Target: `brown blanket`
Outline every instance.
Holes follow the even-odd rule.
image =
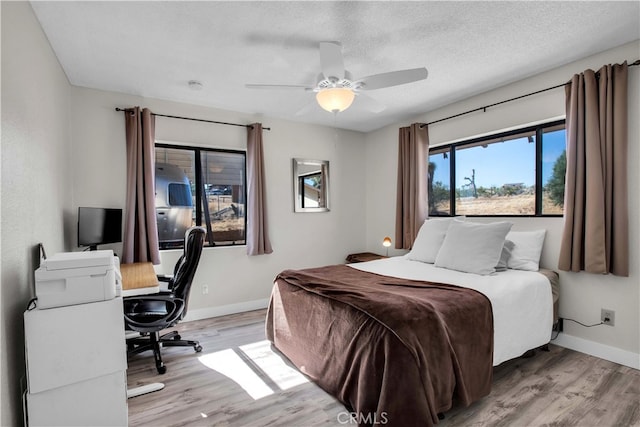
[[[492,380],[493,336],[493,321],[490,301],[479,292],[457,286],[401,279],[365,272],[343,265],[337,265],[312,269],[283,271],[276,279],[267,315],[266,330],[268,339],[304,373],[354,411],[361,424],[379,424],[409,426],[429,426],[437,423],[437,414],[451,409],[454,397],[464,406],[489,394]]]

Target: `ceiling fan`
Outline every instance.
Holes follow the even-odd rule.
[[[363,96],[360,92],[390,87],[410,83],[421,80],[426,79],[428,75],[427,69],[423,67],[382,73],[356,79],[352,77],[350,72],[345,70],[341,44],[336,42],[321,42],[319,45],[321,70],[315,86],[295,85],[249,84],[244,85],[251,89],[286,89],[312,91],[316,93],[316,100],[323,109],[335,113],[343,111],[351,106],[356,95]],[[371,109],[377,112],[382,111],[383,106],[375,106]]]

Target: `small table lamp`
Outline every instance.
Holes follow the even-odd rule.
[[[391,245],[392,242],[390,236],[389,238],[388,236],[383,239],[383,245],[386,249],[386,256],[388,257],[388,249]]]

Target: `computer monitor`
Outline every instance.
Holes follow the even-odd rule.
[[[98,245],[104,244],[121,242],[122,234],[122,209],[106,208],[78,207],[78,247],[89,247],[90,250],[96,250]]]

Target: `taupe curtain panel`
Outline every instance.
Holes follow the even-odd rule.
[[[421,226],[427,217],[428,196],[427,187],[428,161],[428,151],[429,143],[427,126],[416,123],[408,127],[399,128],[399,142],[396,215],[395,238],[395,249],[410,249]]]
[[[159,250],[155,206],[155,119],[150,110],[145,108],[140,112],[139,106],[125,112],[127,167],[127,181],[126,204],[124,223],[123,253],[122,255],[123,263],[142,262],[151,262],[155,264],[160,264]]]
[[[266,188],[264,166],[262,127],[261,123],[255,123],[247,128],[247,184],[248,188],[247,211],[246,210],[247,219],[246,242],[248,255],[256,255],[269,254],[273,252],[271,244],[268,236],[266,205]]]
[[[610,273],[627,277],[629,273],[628,232],[627,157],[628,110],[627,103],[627,63],[603,66],[597,73],[591,70],[575,76],[566,86],[567,168],[565,190],[565,219],[558,267],[562,270],[604,274]]]

